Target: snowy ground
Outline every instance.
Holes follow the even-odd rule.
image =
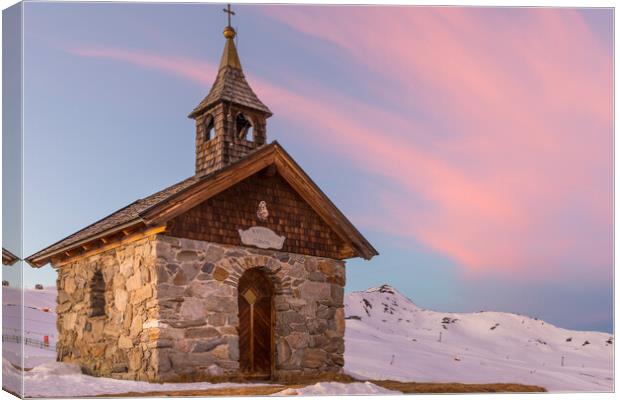
[[[100,378],[84,375],[80,371],[79,367],[75,365],[55,362],[50,362],[36,366],[30,371],[24,372],[25,397],[77,397],[92,396],[100,394],[114,394],[132,392],[170,391],[185,390],[201,390],[247,386],[264,386],[264,384],[248,384],[226,383],[213,384],[209,383],[183,383],[175,384],[171,383],[161,384],[133,381],[125,381],[107,378]],[[3,360],[3,385],[13,391],[19,388],[21,371],[17,370]]]
[[[481,383],[517,383],[542,386],[551,391],[613,391],[613,336],[604,333],[572,331],[556,327],[543,321],[513,314],[497,312],[484,312],[463,314],[438,312],[421,309],[393,288],[384,286],[350,294],[346,297],[345,371],[355,377],[363,379],[391,379],[403,381]]]
[[[352,293],[346,297],[345,372],[362,380],[381,379],[426,382],[496,383],[517,383],[543,386],[552,391],[613,391],[613,337],[604,333],[571,331],[559,328],[542,321],[508,313],[490,312],[464,314],[444,313],[421,309],[390,286]],[[181,384],[157,384],[100,378],[83,375],[76,366],[55,362],[55,352],[25,345],[24,367],[34,369],[23,372],[10,365],[21,366],[20,344],[3,342],[3,386],[19,393],[21,373],[25,381],[26,397],[55,396],[62,397],[120,393],[183,390],[204,390],[248,385],[234,384],[187,383]],[[26,290],[24,311],[26,336],[38,340],[48,334],[52,346],[56,339],[55,314],[55,290]],[[300,389],[287,389],[276,394],[320,395],[325,394],[385,394],[396,393],[367,382],[347,384],[333,382],[322,382]],[[15,334],[10,326],[19,316],[19,291],[4,287],[3,292],[3,335]]]
[[[55,309],[56,303],[56,288],[46,288],[42,290],[24,290],[24,307],[19,307],[22,303],[21,292],[18,288],[2,287],[3,306],[2,311],[3,357],[16,365],[22,366],[22,344],[9,341],[14,336],[23,336],[27,338],[43,342],[46,335],[52,350],[31,346],[24,346],[24,360],[23,364],[24,368],[30,368],[42,363],[55,360],[55,353],[54,348],[57,338]],[[20,331],[19,322],[23,318],[24,324],[24,334]]]
[[[371,395],[375,394],[379,395],[392,394],[401,394],[400,392],[392,391],[369,382],[344,383],[334,382],[321,382],[298,389],[289,388],[274,394],[275,396],[284,395],[303,395],[307,396],[328,395],[355,395],[362,394]]]

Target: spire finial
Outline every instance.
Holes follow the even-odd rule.
[[[234,11],[231,10],[231,4],[227,4],[227,8],[223,9],[222,11],[226,13],[227,13],[227,15],[228,23],[223,32],[226,39],[233,39],[235,36],[236,31],[232,28],[231,23],[231,17],[232,15],[236,15]]]

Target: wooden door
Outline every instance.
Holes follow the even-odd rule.
[[[269,379],[271,374],[273,355],[273,323],[272,308],[273,288],[269,279],[262,270],[256,268],[246,271],[239,280],[238,293],[239,321],[239,336],[240,366],[241,372],[244,376],[260,379]]]

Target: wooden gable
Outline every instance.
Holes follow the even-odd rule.
[[[282,147],[275,141],[270,144],[263,146],[242,159],[200,179],[195,183],[140,213],[141,220],[148,226],[154,226],[166,224],[178,216],[185,213],[252,176],[266,169],[271,176],[275,176],[275,171],[282,178],[281,183],[285,182],[298,196],[298,205],[304,204],[312,209],[320,219],[343,243],[336,251],[334,247],[334,236],[324,238],[333,240],[322,242],[322,252],[338,252],[338,259],[358,257],[369,259],[378,254],[376,250],[330,200]],[[294,228],[295,220],[291,219],[284,225],[290,225],[289,230]],[[246,230],[255,218],[248,216]],[[330,231],[323,227],[316,230],[322,230],[324,236]],[[306,240],[301,233],[299,239],[292,240]],[[308,229],[304,227],[297,226],[298,229]],[[255,213],[257,204],[253,204]],[[330,244],[331,250],[327,249]]]
[[[238,229],[246,229],[259,224],[256,215],[258,201],[263,200],[267,202],[272,218],[262,225],[286,237],[284,251],[340,259],[359,257],[370,259],[379,253],[375,249],[277,142],[273,142],[254,151],[245,157],[221,169],[204,176],[194,176],[129,205],[50,246],[28,257],[28,263],[39,268],[50,261],[59,266],[74,258],[95,254],[139,238],[160,233],[236,245],[240,244]],[[227,216],[234,218],[230,221],[226,220]]]
[[[238,230],[244,230],[256,225],[269,228],[278,235],[286,237],[282,251],[308,255],[338,259],[350,256],[351,248],[338,235],[312,208],[273,167],[267,167],[167,222],[166,231],[168,235],[231,245],[242,245]],[[269,214],[266,221],[262,222],[257,218],[257,207],[261,200],[266,202]]]

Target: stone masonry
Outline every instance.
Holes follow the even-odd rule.
[[[78,362],[84,373],[101,376],[112,376],[125,379],[156,380],[158,367],[155,341],[151,331],[146,328],[148,323],[157,320],[159,311],[156,298],[157,276],[155,272],[155,244],[153,240],[143,239],[63,266],[58,270],[57,289],[57,327],[59,334],[57,345],[57,357],[59,361]],[[97,270],[102,273],[105,286],[105,315],[91,316],[91,282]]]
[[[343,301],[345,278],[345,266],[343,261],[235,246],[226,246],[202,241],[178,238],[161,234],[64,265],[59,269],[58,288],[58,360],[78,362],[86,373],[117,378],[156,381],[192,381],[237,378],[239,364],[237,285],[240,276],[249,268],[263,268],[271,279],[275,289],[274,304],[275,322],[273,379],[284,380],[341,372],[344,361],[344,316]],[[103,273],[105,285],[105,316],[88,317],[91,305],[89,283],[97,269]]]

